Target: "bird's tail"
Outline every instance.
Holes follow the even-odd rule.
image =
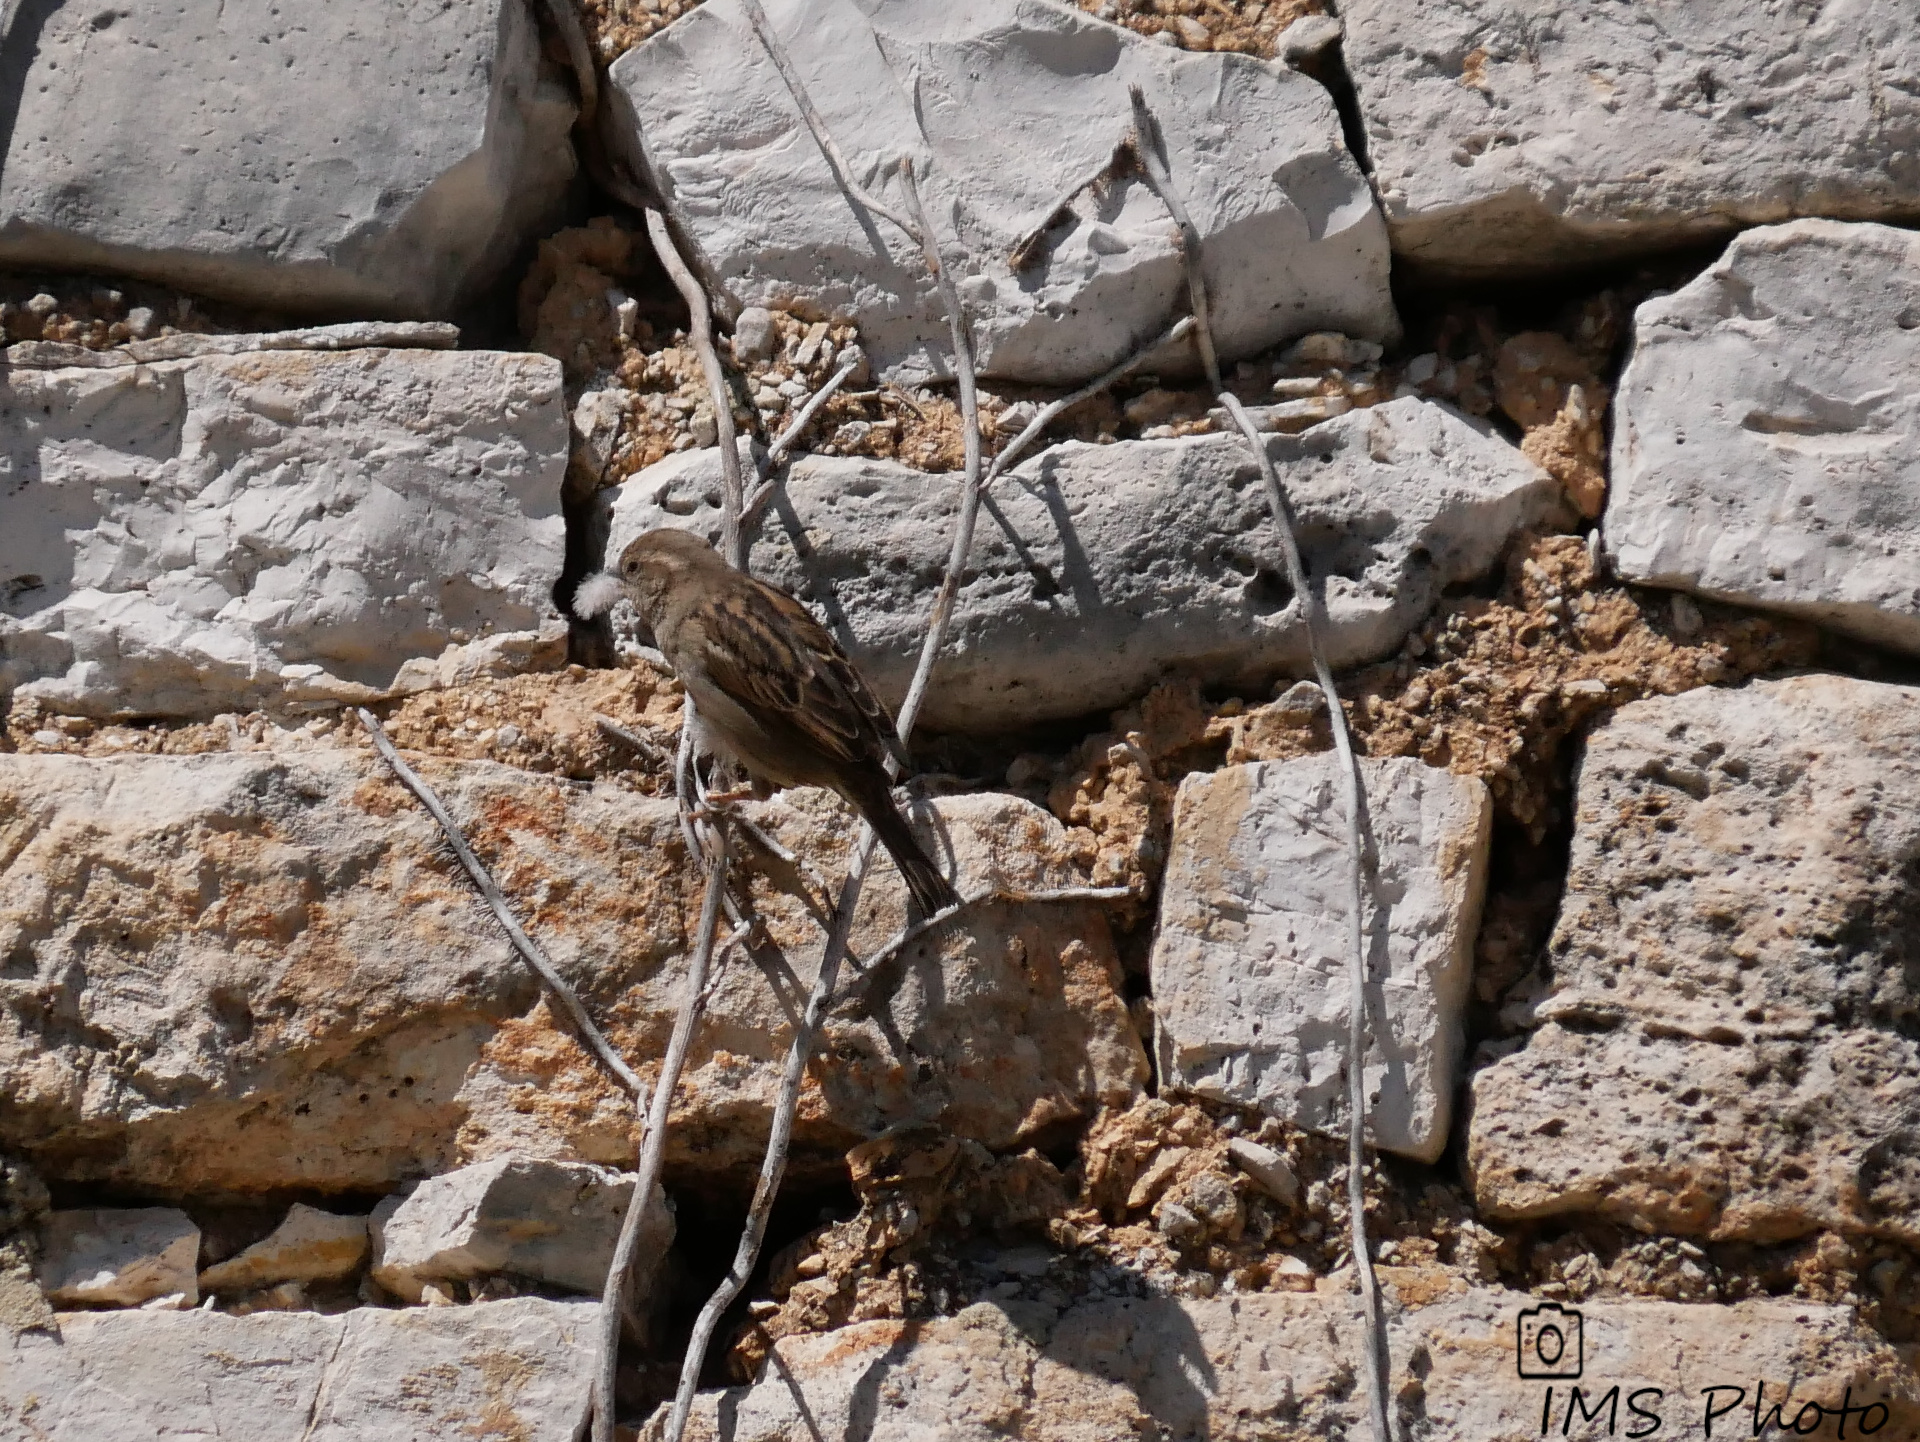
[[[879,840],[886,847],[923,917],[928,917],[959,903],[960,897],[921,845],[894,804],[890,793],[882,791],[870,804],[861,808]]]

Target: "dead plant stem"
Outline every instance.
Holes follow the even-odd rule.
[[[1390,1379],[1382,1298],[1368,1246],[1364,1206],[1367,1100],[1365,1077],[1366,1038],[1365,859],[1363,828],[1364,784],[1325,650],[1326,619],[1322,594],[1311,586],[1297,539],[1297,519],[1262,436],[1239,400],[1222,387],[1217,396],[1252,448],[1267,489],[1289,582],[1300,600],[1314,674],[1325,696],[1340,773],[1348,846],[1349,1011],[1346,1066],[1349,1117],[1347,1185],[1350,1220],[1350,1247],[1362,1298],[1370,1417],[1374,1442],[1392,1442],[1387,1407]]]

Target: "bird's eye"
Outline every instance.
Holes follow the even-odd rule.
[[[640,567],[637,560],[629,560],[625,566],[626,573],[631,576],[638,574]]]

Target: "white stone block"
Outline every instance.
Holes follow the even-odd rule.
[[[530,1158],[502,1157],[427,1179],[382,1219],[373,1276],[383,1287],[406,1300],[419,1302],[423,1284],[509,1273],[588,1294],[602,1291],[634,1183],[634,1176],[591,1165]],[[657,1188],[638,1255],[636,1295],[644,1298],[674,1236],[674,1223]]]
[[[93,715],[176,716],[372,698],[394,688],[408,661],[540,629],[553,615],[548,592],[561,567],[564,542],[559,498],[569,444],[559,365],[544,356],[372,348],[336,353],[261,351],[102,369],[11,370],[0,384],[0,695],[15,688],[68,712]]]
[[[1551,984],[1510,1014],[1527,1028],[1525,1043],[1475,1072],[1466,1164],[1479,1206],[1497,1218],[1595,1215],[1641,1232],[1770,1244],[1825,1231],[1920,1242],[1920,1040],[1914,1036],[1915,941],[1920,928],[1920,688],[1813,674],[1641,701],[1621,708],[1590,734],[1576,780],[1576,826],[1564,899],[1548,950]]]
[[[858,182],[899,213],[909,208],[896,166],[907,156],[969,318],[983,374],[1038,382],[1075,383],[1111,366],[1163,331],[1188,303],[1174,224],[1137,169],[1095,184],[1134,124],[1128,86],[1139,84],[1164,136],[1175,183],[1202,238],[1217,341],[1226,360],[1323,328],[1381,340],[1395,332],[1384,227],[1363,174],[1346,150],[1332,99],[1314,80],[1245,55],[1173,50],[1048,0],[768,0],[765,10]],[[837,178],[737,0],[711,0],[625,54],[611,67],[609,92],[627,149],[691,240],[698,261],[732,307],[790,307],[854,320],[874,364],[901,377],[950,372],[948,328],[918,246],[890,222],[857,205]],[[1039,230],[1030,261],[1016,268],[1012,256]]]
[[[1164,1087],[1252,1107],[1319,1132],[1345,1128],[1349,988],[1349,861],[1337,759],[1329,753],[1290,761],[1253,763],[1187,777],[1179,791],[1151,967],[1160,1071]],[[1492,806],[1482,782],[1426,766],[1412,757],[1361,761],[1376,868],[1367,883],[1368,1013],[1372,1040],[1365,1067],[1371,1134],[1381,1147],[1433,1162],[1447,1143],[1490,835]]]
[[[1742,226],[1809,216],[1896,220],[1920,213],[1920,32],[1910,0],[1861,0],[1845,5],[1756,4],[1751,0],[1688,0],[1681,4],[1560,3],[1556,0],[1343,0],[1345,62],[1356,89],[1370,161],[1398,256],[1442,272],[1486,276],[1577,265],[1716,238]]]
[[[182,1295],[189,1305],[197,1299],[196,1273],[201,1231],[186,1214],[178,1209],[161,1207],[128,1209],[83,1209],[52,1212],[42,1226],[39,1278],[43,1292],[54,1305],[136,1305],[158,1298]]]
[[[366,1217],[339,1215],[295,1203],[281,1224],[272,1233],[233,1256],[200,1272],[199,1287],[210,1292],[239,1292],[290,1281],[302,1282],[350,1277],[366,1259],[370,1250]]]
[[[1881,645],[1920,651],[1920,234],[1885,226],[1811,220],[1746,232],[1705,272],[1677,293],[1647,301],[1636,312],[1633,351],[1616,396],[1611,484],[1602,535],[1613,570],[1627,579],[1688,590],[1734,603],[1782,610]]]
[[[237,1318],[216,1312],[105,1312],[62,1316],[59,1337],[33,1331],[0,1343],[0,1437],[98,1442],[150,1442],[157,1438],[236,1437],[255,1442],[460,1442],[477,1437],[572,1438],[584,1427],[590,1402],[597,1304],[525,1298],[450,1308],[393,1310],[366,1308],[339,1314],[267,1312]]]
[[[443,316],[497,277],[519,248],[554,224],[575,168],[569,136],[576,108],[565,80],[541,61],[541,43],[529,0],[451,0],[397,5],[364,0],[287,7],[276,0],[178,0],[166,6],[31,5],[8,17],[7,126],[0,168],[0,265],[119,272],[287,312]]]
[[[1018,466],[992,490],[924,717],[933,728],[1002,731],[1122,705],[1173,670],[1254,692],[1308,666],[1301,607],[1284,578],[1280,547],[1255,458],[1239,435],[1054,447]],[[1391,653],[1448,586],[1486,573],[1518,527],[1551,524],[1564,512],[1557,484],[1512,446],[1435,403],[1409,399],[1350,413],[1300,434],[1266,440],[1293,500],[1311,573],[1326,578],[1332,664],[1344,667]],[[781,495],[762,515],[750,557],[754,573],[809,601],[889,704],[898,704],[910,679],[950,545],[956,477],[929,476],[890,461],[805,456],[792,463]],[[665,525],[717,537],[720,512],[717,450],[671,456],[606,494],[609,564],[638,533]]]

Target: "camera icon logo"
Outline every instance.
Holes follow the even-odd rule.
[[[1583,1314],[1548,1301],[1521,1312],[1517,1316],[1517,1374],[1523,1379],[1580,1379],[1583,1371]]]

